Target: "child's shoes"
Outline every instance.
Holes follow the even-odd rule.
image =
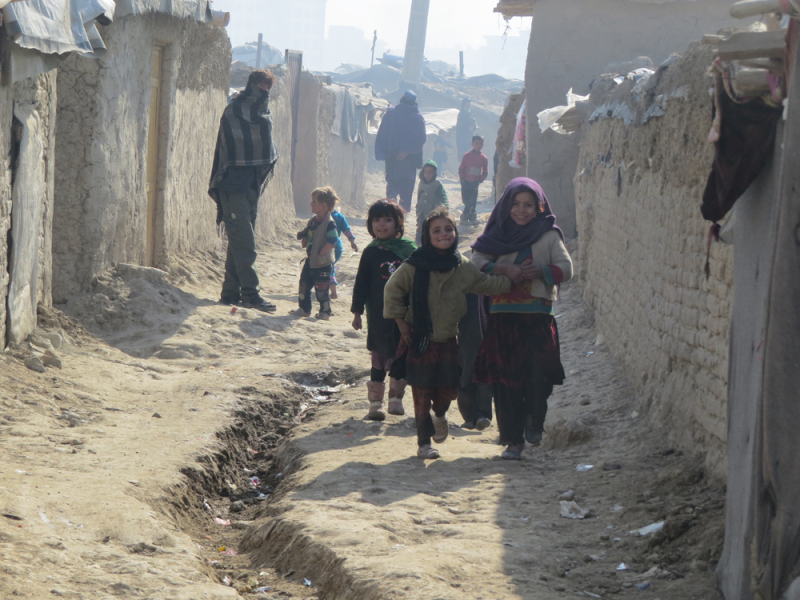
[[[405,392],[405,388],[407,383],[405,379],[397,379],[390,377],[388,404],[388,413],[392,415],[403,416],[405,413],[402,401]]]
[[[319,311],[315,316],[315,318],[322,320],[327,321],[330,319],[331,313],[327,313]]]
[[[446,417],[439,417],[434,415],[432,418],[435,432],[431,439],[437,443],[444,443],[447,439],[449,432],[449,425]]]
[[[290,312],[290,314],[295,316],[302,317],[310,317],[312,313],[304,311],[302,308],[298,308]]]
[[[386,415],[383,409],[383,399],[385,391],[385,383],[373,381],[367,382],[368,394],[368,399],[370,403],[369,411],[366,419],[378,421],[383,421]]]
[[[430,459],[436,459],[440,457],[440,455],[437,449],[433,448],[430,444],[427,444],[419,447],[417,456],[423,460]]]

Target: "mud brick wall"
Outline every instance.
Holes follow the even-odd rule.
[[[712,245],[710,279],[703,274],[709,225],[700,215],[700,201],[713,157],[713,148],[705,141],[711,124],[711,103],[705,71],[712,58],[710,50],[697,44],[662,75],[654,94],[669,96],[665,114],[642,125],[627,126],[621,119],[602,119],[583,126],[578,172],[575,183],[580,262],[579,275],[585,296],[595,310],[597,330],[624,365],[631,382],[639,389],[641,411],[656,427],[666,429],[676,446],[686,451],[704,453],[710,474],[720,478],[725,476],[729,320],[732,302],[733,248],[719,243]],[[610,94],[592,93],[592,106],[627,99],[633,83],[609,88]]]

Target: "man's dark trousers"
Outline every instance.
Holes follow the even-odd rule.
[[[251,189],[246,191],[228,191],[218,190],[228,241],[222,296],[225,298],[238,296],[251,297],[259,293],[259,280],[254,265],[256,258],[254,226],[256,222],[259,193]]]

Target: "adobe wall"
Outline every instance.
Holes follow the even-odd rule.
[[[527,122],[528,175],[542,185],[565,232],[570,237],[575,234],[575,204],[572,180],[578,160],[579,140],[575,135],[563,136],[550,131],[540,132],[535,114],[545,109],[564,104],[567,91],[572,87],[577,94],[588,95],[591,82],[610,63],[630,61],[638,56],[649,56],[657,66],[672,53],[681,52],[692,42],[723,27],[743,23],[729,18],[730,0],[678,0],[655,3],[630,0],[539,0],[535,3],[526,70],[526,86],[529,118]]]
[[[326,131],[319,128],[319,119],[322,84],[318,77],[309,72],[303,72],[300,76],[300,93],[298,111],[298,120],[296,135],[295,161],[293,179],[294,205],[298,215],[310,216],[310,200],[311,192],[318,186],[317,175],[319,168],[319,163],[327,164],[328,154],[320,151],[320,135],[325,139],[330,136],[330,125]]]
[[[496,179],[496,200],[500,198],[507,184],[516,177],[525,176],[526,172],[525,162],[521,167],[513,167],[509,164],[513,157],[512,153],[517,121],[517,116],[522,105],[525,100],[524,90],[521,94],[510,94],[500,120],[500,126],[496,139],[496,149],[499,158]]]
[[[219,117],[226,103],[231,46],[224,30],[159,14],[124,17],[100,30],[108,49],[105,58],[90,61],[73,55],[64,61],[58,72],[58,132],[55,164],[54,301],[65,302],[108,266],[119,262],[146,264],[147,154],[153,48],[156,43],[164,45],[162,81],[158,193],[160,209],[156,215],[153,266],[167,267],[170,253],[196,249],[210,249],[216,245],[214,204],[205,193],[213,159]]]
[[[703,453],[711,474],[722,479],[726,472],[726,421],[729,329],[733,283],[733,248],[716,242],[711,248],[711,275],[708,282],[703,274],[709,225],[700,215],[700,202],[713,158],[713,147],[705,141],[711,124],[711,102],[705,70],[712,60],[711,48],[695,43],[681,59],[664,72],[653,94],[666,98],[665,114],[642,125],[627,125],[619,118],[597,120],[583,126],[575,189],[580,250],[579,276],[586,300],[594,307],[597,332],[623,364],[632,383],[639,389],[640,410],[656,427],[665,429],[674,444],[688,452]],[[591,99],[592,109],[604,103],[631,103],[631,81],[616,87],[608,80],[597,83]]]
[[[15,152],[13,148],[15,143],[14,106],[32,106],[40,120],[40,128],[37,142],[41,144],[44,163],[38,171],[41,177],[40,186],[44,192],[41,201],[41,219],[35,229],[25,234],[37,237],[38,253],[38,276],[36,282],[31,282],[36,288],[36,303],[47,305],[52,304],[52,262],[51,258],[54,182],[53,172],[55,147],[56,71],[51,72],[7,86],[0,84],[0,156],[5,157],[0,166],[0,254],[0,349],[5,347],[7,336],[7,304],[10,281],[9,266],[9,242],[14,245],[14,239],[10,235],[12,224],[12,182],[14,166],[12,162]],[[35,316],[30,329],[35,325]]]

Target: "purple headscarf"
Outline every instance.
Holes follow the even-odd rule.
[[[548,231],[555,230],[564,239],[563,232],[555,224],[556,218],[542,189],[538,183],[531,179],[523,177],[518,177],[509,182],[502,196],[493,210],[484,231],[472,246],[475,251],[494,256],[499,256],[515,253],[534,244]],[[516,224],[510,216],[513,200],[518,193],[526,191],[531,192],[543,204],[543,211],[527,224],[523,226]]]

